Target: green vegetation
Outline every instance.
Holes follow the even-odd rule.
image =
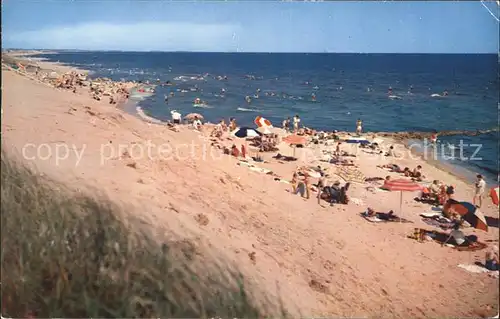
[[[208,260],[202,258],[194,245],[188,241],[171,241],[161,244],[146,235],[136,223],[125,224],[118,207],[108,200],[75,193],[34,173],[1,152],[1,226],[2,244],[1,259],[2,281],[2,316],[7,317],[67,317],[71,318],[94,317],[143,317],[189,317],[194,318],[219,316],[229,318],[240,317],[255,318],[264,316],[263,307],[258,307],[246,293],[241,276]]]

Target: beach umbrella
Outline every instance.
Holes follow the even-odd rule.
[[[200,120],[203,120],[204,118],[201,114],[197,113],[192,113],[188,114],[183,118],[189,121],[194,121],[196,117],[197,118]]]
[[[490,189],[490,196],[492,200],[492,201],[495,205],[499,205],[499,188],[498,186]]]
[[[473,227],[481,230],[488,231],[488,226],[485,218],[483,214],[476,206],[471,203],[467,202],[459,202],[455,200],[451,199],[445,204],[444,211],[449,211],[450,210],[460,215],[462,219],[466,221]]]
[[[404,179],[396,179],[394,180],[390,180],[386,181],[382,187],[390,191],[400,191],[400,213],[402,213],[403,192],[411,192],[420,191],[422,190],[422,186],[421,186],[417,183],[410,180]]]
[[[297,145],[302,145],[306,144],[307,140],[305,137],[294,134],[284,137],[282,140],[292,146],[294,146],[293,151],[293,157],[295,157],[296,144]]]
[[[247,127],[242,127],[235,129],[231,134],[239,138],[241,138],[245,139],[249,137],[251,138],[254,137],[258,137],[263,135],[263,134],[255,129]],[[248,146],[245,147],[248,149]],[[245,143],[246,145],[246,140]]]
[[[262,127],[258,127],[257,130],[258,131],[265,135],[269,134],[273,134],[271,133],[273,132],[268,129],[271,127],[267,126],[260,126]]]
[[[262,136],[263,134],[255,129],[247,127],[240,127],[233,131],[231,134],[239,138],[256,137]]]
[[[258,128],[265,127],[272,127],[272,123],[268,120],[264,118],[261,116],[257,116],[254,121]]]

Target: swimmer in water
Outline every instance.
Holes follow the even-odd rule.
[[[246,96],[245,99],[248,104],[252,103],[251,102],[251,100],[250,96]]]
[[[168,104],[168,97],[169,99],[168,95],[165,95],[164,98],[165,103]]]
[[[223,94],[226,92],[225,88],[222,88],[221,91],[222,95]]]
[[[174,92],[170,92],[169,96],[170,95],[172,98],[174,96]]]
[[[411,85],[408,90],[408,94],[413,94],[413,86]]]
[[[316,101],[316,96],[313,92],[311,95],[311,97],[312,101]]]
[[[387,95],[388,94],[389,95],[393,95],[393,91],[392,87],[389,87]]]
[[[442,95],[444,96],[448,96],[448,92],[449,91],[445,90]]]

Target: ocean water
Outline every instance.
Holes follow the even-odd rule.
[[[239,124],[251,124],[257,115],[262,115],[279,127],[284,117],[298,114],[305,126],[327,130],[354,130],[357,118],[363,119],[363,131],[393,131],[472,130],[499,127],[499,63],[497,55],[395,54],[259,54],[241,53],[84,52],[62,52],[39,56],[51,60],[91,70],[93,77],[104,76],[115,80],[124,79],[165,83],[170,80],[174,86],[157,86],[155,95],[138,103],[149,115],[163,120],[170,119],[170,111],[174,109],[184,114],[195,112],[203,114],[206,120],[217,122],[222,118],[235,117]],[[462,146],[463,157],[471,157],[478,147],[470,144],[482,145],[475,156],[479,160],[447,160],[452,163],[486,175],[491,180],[497,180],[499,135],[495,132],[475,137],[454,136],[440,138],[441,147],[439,154],[451,156],[455,146],[455,157],[459,154],[459,141],[470,146]],[[198,97],[206,102],[210,108],[195,108],[192,103]],[[446,90],[450,93],[447,97],[433,98],[430,94],[440,94]],[[389,86],[398,99],[388,98]],[[173,92],[167,105],[163,98]],[[252,97],[251,104],[245,101],[247,95]],[[259,89],[258,98],[253,98]]]

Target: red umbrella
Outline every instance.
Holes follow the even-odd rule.
[[[302,145],[306,143],[306,141],[307,141],[305,137],[297,135],[291,135],[284,137],[282,140],[287,143],[293,145]]]
[[[400,199],[400,213],[402,213],[402,207],[403,191],[410,192],[420,191],[422,190],[422,186],[417,183],[410,180],[404,179],[398,179],[394,180],[391,180],[385,181],[383,186],[381,187],[390,191],[399,191],[401,192]]]
[[[285,137],[282,140],[287,143],[294,146],[299,145],[303,145],[306,144],[307,139],[305,137],[293,134]],[[295,158],[295,147],[294,147],[293,155]]]
[[[443,209],[445,212],[452,211],[460,215],[462,219],[466,221],[473,227],[477,229],[483,230],[487,232],[488,230],[488,225],[486,220],[482,212],[474,205],[468,202],[459,202],[451,199],[444,205]]]
[[[490,196],[492,200],[492,201],[495,205],[499,205],[499,188],[498,186],[496,187],[492,187],[490,190]]]
[[[254,122],[259,128],[262,127],[272,127],[272,123],[268,120],[264,118],[261,116],[257,116],[254,121]]]

